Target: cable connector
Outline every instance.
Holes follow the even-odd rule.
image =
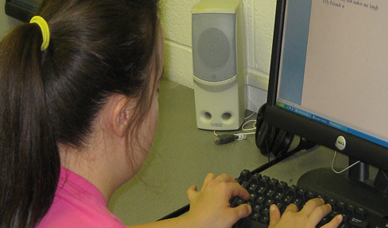
[[[224,135],[219,135],[214,138],[214,140],[217,145],[221,145],[225,144],[238,140],[239,137],[233,134],[222,134]]]
[[[235,134],[235,135],[237,138],[237,140],[240,140],[238,141],[243,140],[247,139],[247,135],[245,134],[243,134],[239,133],[241,134]]]

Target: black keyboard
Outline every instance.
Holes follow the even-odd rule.
[[[323,198],[325,202],[331,204],[333,209],[331,213],[320,222],[317,227],[321,227],[339,214],[343,214],[343,221],[339,228],[379,228],[388,227],[388,218],[383,218],[364,207],[354,202],[346,202],[340,199],[336,199],[329,195],[325,195],[303,188],[294,185],[290,186],[285,181],[280,181],[258,173],[253,174],[247,170],[243,170],[237,180],[243,187],[247,189],[251,196],[249,200],[245,201],[240,198],[236,197],[231,200],[231,206],[235,207],[241,204],[247,203],[252,206],[252,213],[246,218],[242,219],[235,224],[232,228],[257,228],[268,227],[269,223],[269,205],[276,204],[279,208],[282,214],[287,206],[292,203],[297,205],[300,210],[308,200],[315,198]]]

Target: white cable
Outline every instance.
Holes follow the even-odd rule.
[[[354,163],[346,168],[340,171],[336,171],[334,168],[334,163],[337,153],[337,151],[334,151],[334,155],[332,161],[332,165],[331,167],[333,172],[337,174],[340,174],[351,168],[359,163],[361,162],[359,161],[358,161]]]
[[[256,130],[256,120],[248,120],[250,121],[246,121],[242,126],[242,129],[243,131]],[[251,127],[253,128],[245,129],[245,126],[249,123],[251,122],[254,122],[253,126]]]
[[[256,113],[252,112],[249,116],[245,117],[245,119],[249,119],[251,117]]]

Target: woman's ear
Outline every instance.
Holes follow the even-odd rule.
[[[113,100],[111,116],[111,125],[115,134],[120,137],[122,137],[126,135],[127,129],[129,125],[130,120],[133,113],[134,108],[136,104],[136,100],[128,97],[124,95],[117,95]]]

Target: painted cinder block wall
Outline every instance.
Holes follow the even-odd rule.
[[[248,109],[252,111],[257,111],[261,104],[266,101],[266,92],[268,81],[272,43],[273,29],[276,4],[276,0],[243,0],[244,19],[247,49],[247,70],[248,74],[246,79],[247,103]],[[165,40],[165,77],[170,80],[191,88],[193,88],[193,81],[192,46],[191,31],[192,27],[191,12],[192,7],[201,0],[161,0],[161,22],[164,30]]]

